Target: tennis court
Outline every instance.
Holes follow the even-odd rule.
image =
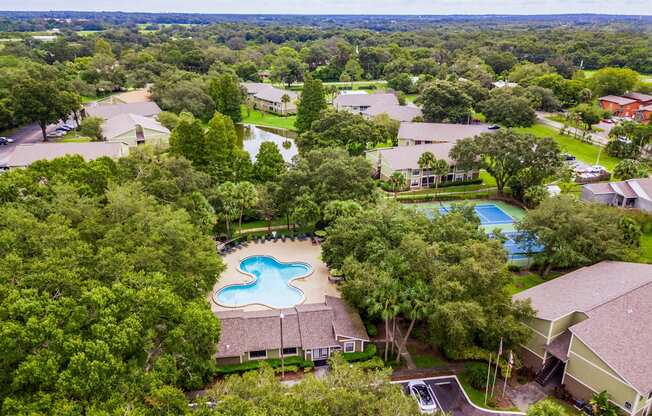
[[[510,224],[514,223],[514,219],[502,210],[501,208],[494,204],[479,204],[474,206],[474,211],[480,220],[482,225]],[[441,206],[439,209],[439,213],[443,215],[448,213],[451,207]]]

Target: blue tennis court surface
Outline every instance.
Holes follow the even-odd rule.
[[[528,238],[528,235],[524,233],[514,232],[507,232],[502,235],[508,239],[503,244],[508,254],[509,259],[513,260],[522,259],[528,259],[532,255],[543,251],[544,247],[534,238]]]
[[[474,211],[479,218],[482,225],[507,224],[512,224],[514,221],[512,217],[507,214],[499,207],[493,204],[480,204],[474,206]],[[439,213],[443,215],[449,212],[449,208],[443,206],[439,208]]]

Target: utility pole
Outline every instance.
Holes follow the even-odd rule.
[[[281,378],[284,379],[284,367],[283,338],[283,323],[284,315],[282,311],[280,314],[280,343],[281,347],[280,348],[281,368]]]

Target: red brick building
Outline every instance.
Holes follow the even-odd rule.
[[[604,110],[611,112],[614,116],[621,117],[628,117],[633,118],[641,105],[639,101],[629,98],[618,96],[610,95],[599,98],[600,107]]]
[[[645,94],[636,92],[632,92],[624,94],[623,93],[623,97],[635,100],[642,106],[647,106],[652,105],[652,95]]]
[[[652,120],[652,105],[647,105],[649,106],[642,107],[637,111],[636,116],[636,120],[644,124],[649,124]]]

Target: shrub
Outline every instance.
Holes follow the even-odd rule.
[[[239,364],[219,366],[216,371],[218,375],[225,375],[257,370],[265,363],[274,369],[281,368],[281,359],[267,359],[265,360],[257,360],[249,361]],[[300,368],[306,369],[314,367],[314,362],[310,360],[305,360],[298,356],[292,356],[284,359],[284,364],[287,372],[296,371]],[[297,368],[294,370],[290,370],[287,368]]]
[[[375,356],[370,359],[369,360],[355,363],[354,366],[360,368],[367,370],[374,370],[381,369],[385,367],[385,365],[382,359],[378,356]]]
[[[374,337],[378,334],[378,330],[377,326],[373,323],[372,322],[368,322],[364,324],[367,332],[370,337]]]
[[[346,362],[356,362],[365,361],[370,359],[376,355],[377,349],[376,345],[372,343],[368,343],[365,347],[363,352],[342,353],[342,356]]]
[[[521,271],[521,266],[514,264],[509,264],[508,267],[508,271],[513,272],[517,272]]]
[[[80,122],[79,131],[80,135],[92,138],[92,139],[97,141],[102,140],[103,136],[101,127],[104,121],[102,118],[96,117],[87,117]]]
[[[483,363],[475,362],[471,362],[464,365],[464,374],[470,385],[479,390],[485,389],[486,385],[488,369],[488,365]]]

